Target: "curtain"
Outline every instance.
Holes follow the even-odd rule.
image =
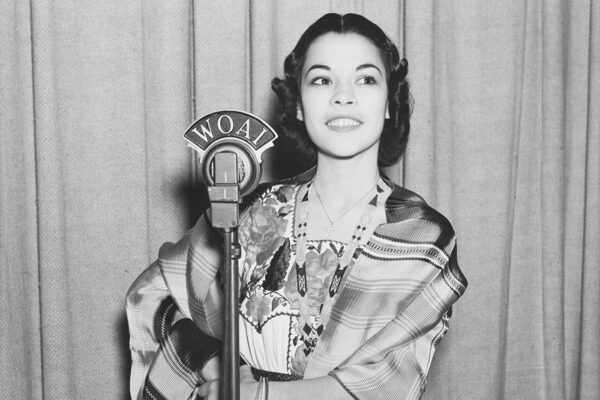
[[[600,275],[597,267],[600,262],[600,102],[600,6],[594,1],[430,2],[406,1],[406,53],[412,63],[411,76],[415,106],[413,134],[405,160],[405,184],[421,193],[452,221],[457,232],[460,263],[471,285],[456,307],[456,317],[434,365],[426,398],[479,399],[597,399],[600,392],[600,311]]]
[[[203,203],[194,156],[181,137],[192,120],[217,109],[242,109],[275,122],[275,100],[269,80],[282,74],[282,61],[307,25],[326,12],[358,12],[378,23],[398,45],[407,60],[414,106],[410,143],[403,161],[386,171],[391,178],[422,195],[452,222],[459,240],[459,262],[471,286],[455,306],[449,332],[439,346],[429,377],[424,399],[596,399],[600,390],[600,121],[600,8],[593,0],[484,2],[473,0],[446,2],[405,0],[287,1],[74,1],[14,0],[0,3],[0,360],[0,395],[7,398],[48,399],[127,398],[129,373],[128,336],[123,297],[132,280],[154,259],[162,242],[177,240],[197,218]],[[263,180],[275,179],[297,171],[278,147],[265,155]]]
[[[0,163],[0,235],[1,290],[0,391],[3,398],[48,399],[125,398],[129,366],[127,323],[124,314],[124,293],[138,273],[154,258],[161,243],[178,237],[189,224],[186,201],[193,189],[190,184],[189,152],[181,142],[182,129],[191,119],[190,33],[190,6],[187,2],[53,1],[3,1],[0,6],[1,46]]]

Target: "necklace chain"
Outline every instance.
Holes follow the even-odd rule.
[[[324,212],[329,224],[328,232],[332,232],[336,229],[334,225],[338,222],[352,210],[368,196],[376,186],[377,182],[367,192],[339,216],[333,220],[330,216],[322,200],[318,190],[316,184],[313,184],[314,190],[321,207]]]

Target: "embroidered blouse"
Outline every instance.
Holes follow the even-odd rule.
[[[275,186],[263,193],[247,212],[247,216],[240,227],[240,242],[242,250],[241,292],[240,320],[240,353],[247,363],[257,369],[291,375],[302,379],[309,358],[326,326],[329,318],[328,312],[322,312],[328,303],[335,301],[345,271],[340,271],[342,258],[346,251],[353,251],[348,244],[330,240],[318,240],[300,241],[294,231],[295,221],[299,220],[297,203],[301,203],[300,196],[307,202],[309,184],[293,188],[289,185]],[[384,203],[391,189],[381,180],[373,192],[373,198],[365,199],[365,214],[369,215],[367,229],[372,230],[376,224],[384,222]],[[298,246],[303,246],[304,268],[299,270],[296,266]],[[298,282],[303,279],[307,280],[307,292],[303,295]],[[301,270],[305,271],[305,277],[297,275]],[[356,242],[360,251],[361,241]],[[301,318],[303,312],[307,315]]]

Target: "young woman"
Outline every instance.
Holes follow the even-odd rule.
[[[272,81],[282,104],[281,121],[284,140],[312,167],[307,173],[284,182],[261,187],[251,203],[245,206],[240,223],[241,263],[240,338],[242,399],[372,399],[415,399],[421,397],[434,349],[446,332],[452,304],[463,294],[467,284],[457,265],[454,232],[446,219],[413,193],[394,184],[382,175],[379,168],[395,163],[404,151],[409,131],[409,98],[406,60],[400,60],[397,49],[377,25],[360,16],[327,14],[309,27],[285,62],[285,78]],[[179,399],[201,397],[218,400],[219,370],[218,366],[221,330],[221,291],[217,273],[221,263],[221,236],[202,218],[179,243],[162,246],[158,260],[138,278],[129,291],[127,307],[131,335],[132,365],[132,397]]]

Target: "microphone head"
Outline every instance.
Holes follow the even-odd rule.
[[[216,142],[208,148],[203,158],[199,160],[201,167],[202,175],[204,182],[207,186],[211,186],[215,184],[215,178],[217,173],[214,160],[217,154],[227,151],[235,153],[237,158],[237,178],[241,196],[245,196],[253,191],[259,183],[262,172],[261,164],[252,150],[243,141],[225,138]]]
[[[208,114],[195,121],[185,132],[184,137],[190,147],[198,152],[200,165],[205,185],[214,186],[216,173],[214,159],[217,154],[225,151],[235,153],[237,158],[237,170],[238,182],[241,196],[245,196],[253,191],[260,181],[261,173],[262,153],[269,148],[273,147],[273,142],[278,136],[272,127],[264,121],[256,116],[246,112],[231,110],[223,110]]]

